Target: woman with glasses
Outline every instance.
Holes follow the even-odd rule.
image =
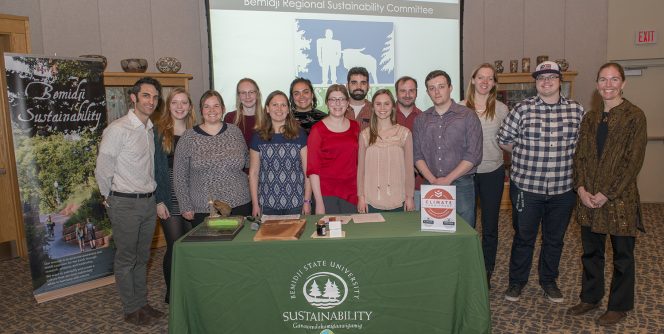
[[[380,89],[374,93],[372,100],[372,107],[373,111],[370,117],[369,127],[361,131],[359,139],[358,170],[358,203],[357,208],[360,213],[388,211],[414,211],[414,171],[412,135],[409,129],[397,124],[395,99],[390,91],[386,89]]]
[[[231,215],[237,215],[246,216],[251,214],[252,207],[247,174],[243,170],[248,162],[248,154],[247,147],[240,130],[236,125],[220,121],[225,108],[222,97],[217,91],[209,90],[203,94],[200,100],[200,108],[204,123],[185,131],[176,148],[174,172],[174,185],[181,213],[184,218],[191,221],[193,228],[202,222],[210,213],[209,201],[218,200],[226,203],[232,208]]]
[[[311,214],[311,193],[309,180],[305,175],[307,159],[307,135],[294,118],[288,102],[288,97],[282,91],[273,91],[266,99],[265,106],[257,115],[256,130],[253,135],[250,147],[250,158],[249,181],[253,206],[252,211],[252,216],[270,215]]]
[[[262,110],[261,102],[262,98],[260,90],[257,84],[253,79],[247,78],[243,78],[238,83],[236,87],[236,110],[228,113],[224,117],[224,122],[233,124],[240,128],[247,145],[249,145],[255,124],[255,115]]]
[[[330,114],[312,127],[308,140],[307,176],[309,176],[315,200],[315,214],[323,214],[351,213],[356,212],[357,200],[357,168],[359,124],[344,117],[348,105],[349,93],[344,85],[334,84],[329,87],[326,94],[326,103]]]
[[[176,148],[181,137],[187,129],[193,128],[196,118],[189,93],[181,87],[176,87],[171,90],[166,100],[166,107],[154,127],[155,153],[154,159],[155,169],[155,177],[157,184],[156,192],[157,212],[166,241],[167,247],[163,261],[163,272],[167,288],[165,299],[167,304],[169,300],[171,263],[173,246],[174,242],[191,229],[191,224],[181,217],[179,206],[173,185],[173,171]]]
[[[642,110],[623,97],[623,89],[625,85],[625,75],[622,66],[616,63],[605,63],[598,72],[596,82],[597,96],[590,111],[584,117],[581,125],[579,139],[574,158],[574,187],[577,191],[579,199],[576,206],[576,217],[581,226],[582,258],[583,272],[581,282],[580,303],[568,309],[568,314],[580,315],[599,307],[605,291],[605,243],[608,235],[610,239],[613,252],[613,273],[606,312],[597,319],[598,325],[609,325],[621,321],[634,306],[635,270],[634,252],[635,238],[640,230],[645,233],[637,183],[637,177],[644,160],[647,138],[646,118]]]
[[[306,132],[309,133],[313,125],[324,118],[326,114],[316,108],[317,104],[317,100],[311,81],[308,79],[300,77],[293,80],[290,86],[290,95],[289,99],[291,107],[294,113],[295,118]]]
[[[481,212],[482,232],[482,245],[487,276],[487,280],[489,283],[494,269],[498,242],[498,230],[499,212],[505,181],[505,173],[503,153],[497,142],[497,132],[508,113],[508,109],[506,105],[496,99],[496,92],[497,78],[495,70],[491,64],[485,63],[477,67],[472,74],[466,93],[466,99],[459,103],[477,112],[481,123],[483,136],[483,151],[482,160],[478,167],[475,176],[475,189],[478,194]]]

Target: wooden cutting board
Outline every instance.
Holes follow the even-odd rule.
[[[282,220],[268,220],[263,222],[254,237],[254,241],[273,240],[298,240],[305,228],[306,220],[304,219],[284,219]]]

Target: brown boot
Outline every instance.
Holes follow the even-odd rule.
[[[162,318],[164,315],[164,313],[160,311],[155,309],[148,304],[146,304],[140,309],[149,316],[156,319]]]
[[[607,310],[604,314],[597,319],[597,324],[603,326],[615,324],[621,321],[627,316],[627,312],[621,311],[611,311]]]
[[[152,318],[145,313],[142,309],[138,309],[138,310],[128,314],[125,314],[124,317],[125,322],[131,323],[131,324],[139,326],[147,326],[152,324]]]
[[[576,316],[577,315],[581,315],[586,313],[597,308],[598,308],[599,304],[594,304],[590,303],[580,302],[580,303],[572,307],[571,307],[567,310],[567,314]]]

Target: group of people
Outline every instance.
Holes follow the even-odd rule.
[[[134,108],[104,130],[95,173],[113,228],[116,242],[115,275],[127,322],[145,326],[164,314],[148,305],[145,275],[155,215],[159,217],[168,243],[163,263],[166,283],[169,289],[173,242],[207,218],[210,200],[221,200],[231,207],[231,215],[254,216],[264,215],[361,213],[417,210],[420,184],[456,185],[458,215],[474,228],[477,196],[482,216],[482,244],[488,281],[494,271],[498,239],[498,216],[504,181],[503,151],[512,152],[510,194],[513,205],[514,237],[510,262],[510,283],[504,297],[516,302],[529,276],[536,236],[541,222],[543,239],[539,267],[539,282],[549,300],[560,302],[564,299],[556,284],[564,236],[574,205],[582,229],[584,274],[581,303],[568,311],[577,315],[596,308],[603,297],[604,240],[609,233],[614,247],[614,276],[608,310],[600,319],[600,323],[619,322],[634,305],[634,237],[642,225],[635,179],[643,160],[645,141],[645,118],[642,111],[622,97],[625,76],[619,64],[609,63],[601,68],[597,77],[598,102],[585,117],[583,106],[559,94],[563,76],[557,64],[543,61],[533,72],[538,95],[517,104],[511,111],[496,98],[497,74],[491,64],[482,64],[473,71],[464,100],[457,103],[451,98],[452,84],[449,75],[440,69],[430,72],[425,79],[425,89],[434,106],[422,112],[416,105],[418,80],[405,75],[395,83],[396,98],[389,89],[378,89],[368,101],[369,74],[362,66],[349,69],[346,85],[332,84],[325,93],[326,114],[316,109],[318,102],[311,82],[303,77],[292,81],[288,94],[281,91],[270,92],[263,103],[257,82],[246,77],[237,83],[235,111],[227,112],[222,95],[211,89],[202,95],[199,105],[202,121],[197,124],[191,95],[178,87],[168,93],[164,110],[154,124],[150,119],[161,99],[161,84],[152,78],[142,78],[130,90]]]
[[[89,245],[91,250],[97,248],[96,239],[97,239],[96,234],[96,227],[92,222],[90,218],[87,218],[84,226],[80,223],[76,223],[74,232],[79,246],[80,252],[85,252],[85,243],[87,238]]]

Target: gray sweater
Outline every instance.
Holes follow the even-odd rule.
[[[224,123],[220,132],[212,137],[197,126],[186,131],[182,136],[176,148],[174,166],[174,186],[181,212],[192,211],[196,213],[204,213],[209,212],[208,200],[212,199],[224,201],[232,207],[236,207],[251,202],[247,175],[243,170],[248,163],[248,150],[242,134],[239,128],[232,124]]]

